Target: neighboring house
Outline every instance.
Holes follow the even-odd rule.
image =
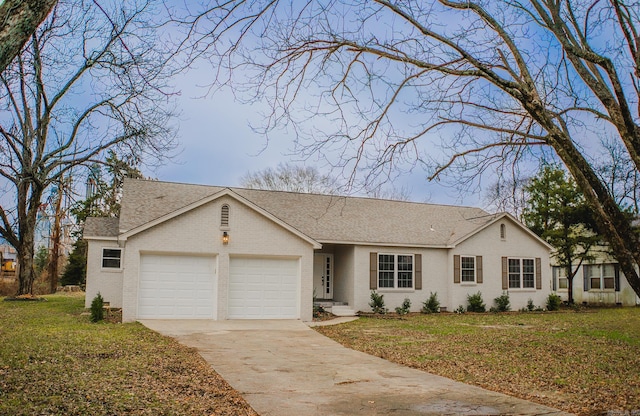
[[[419,311],[431,292],[437,293],[442,306],[450,311],[467,304],[467,295],[480,291],[488,307],[503,291],[508,291],[513,309],[524,307],[531,298],[536,305],[544,305],[551,288],[550,246],[508,214],[491,214],[476,208],[348,197],[218,187],[138,180],[126,180],[124,186],[120,218],[88,218],[83,235],[88,242],[86,301],[87,308],[98,291],[114,307],[123,307],[123,321],[142,319],[262,319],[266,318],[311,320],[313,299],[329,299],[345,303],[355,311],[369,311],[370,294],[372,290],[382,293],[387,307],[392,310],[407,298],[411,299],[413,311]]]
[[[595,305],[613,305],[634,306],[640,304],[640,300],[627,281],[616,260],[607,252],[606,247],[597,247],[591,251],[593,259],[580,266],[573,280],[573,292],[574,302]],[[568,281],[565,268],[553,265],[552,270],[552,288],[564,301],[568,301]]]

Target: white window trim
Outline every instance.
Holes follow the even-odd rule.
[[[507,257],[507,286],[508,290],[521,291],[536,291],[536,263],[535,258],[525,257]],[[510,278],[509,261],[512,260],[520,260],[520,269],[519,273],[520,275],[519,279],[520,287],[510,287]],[[523,280],[524,270],[523,261],[525,260],[532,260],[533,264],[533,287],[523,287]]]
[[[560,277],[557,273],[552,276],[556,279],[556,291],[559,292],[568,292],[568,279],[565,275],[565,277]],[[565,288],[561,288],[560,285],[560,279],[564,279],[567,280],[567,287]],[[565,271],[564,267],[557,266],[553,266],[552,274],[553,273],[555,273],[555,270],[560,270]]]
[[[119,247],[102,247],[101,250],[100,266],[102,271],[113,271],[115,272],[122,271],[123,267],[123,248]],[[105,260],[104,251],[106,250],[117,250],[120,252],[119,263],[119,267],[105,267],[104,264],[104,258]],[[112,256],[107,258],[112,259]]]
[[[407,253],[377,253],[377,260],[378,264],[377,269],[377,281],[378,291],[382,292],[386,291],[401,292],[415,292],[415,255]],[[394,287],[380,287],[380,275],[381,271],[379,267],[380,257],[384,255],[394,256]],[[398,256],[407,256],[411,257],[412,261],[411,280],[411,287],[398,287]]]
[[[476,285],[477,285],[477,271],[476,256],[472,255],[460,255],[460,284],[464,286],[465,285],[471,286]],[[472,258],[473,260],[473,280],[471,281],[467,281],[463,280],[463,259],[465,258]]]
[[[583,265],[583,267],[597,267],[599,271],[600,288],[591,288],[591,281],[592,277],[590,276],[588,277],[589,281],[589,287],[588,292],[601,293],[611,293],[615,292],[615,265],[614,268],[614,275],[606,278],[614,278],[614,288],[604,288],[604,281],[605,277],[603,271],[604,273],[604,265],[614,265],[614,263],[599,263],[595,264],[591,264]]]

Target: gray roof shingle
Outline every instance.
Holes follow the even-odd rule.
[[[84,226],[83,237],[117,237],[119,233],[119,218],[109,218],[103,217],[99,218],[93,217],[88,217],[85,222]]]
[[[447,246],[485,226],[499,216],[478,208],[351,197],[232,188],[228,188],[304,234],[321,243],[331,242],[423,246]],[[125,181],[119,227],[121,233],[148,223],[213,195],[227,188],[214,186],[196,185],[131,179]]]

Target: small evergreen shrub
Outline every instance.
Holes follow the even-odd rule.
[[[527,311],[531,312],[535,310],[536,308],[532,299],[530,298],[529,297],[526,308],[527,310]]]
[[[548,296],[547,300],[546,305],[548,311],[558,311],[561,304],[561,297],[556,294],[552,293]]]
[[[98,322],[104,320],[104,299],[98,291],[98,294],[93,298],[90,309],[90,314],[91,312],[90,318],[91,322]]]
[[[375,313],[384,314],[388,312],[388,310],[384,305],[384,301],[383,296],[385,296],[374,291],[372,291],[370,296],[371,300],[371,301],[369,305],[372,309],[373,313]]]
[[[510,310],[510,301],[509,296],[507,292],[503,292],[503,294],[493,300],[496,306],[495,309],[496,312],[506,312]]]
[[[431,292],[429,297],[423,304],[422,312],[425,313],[436,313],[440,312],[440,303],[437,297],[437,292],[435,293]]]
[[[409,313],[410,311],[411,303],[410,299],[406,298],[405,298],[401,306],[395,308],[396,313],[400,315],[405,315]]]
[[[454,312],[457,314],[464,314],[466,311],[463,305],[459,305],[459,306]]]
[[[477,292],[476,294],[470,295],[467,296],[468,305],[467,310],[469,312],[486,312],[486,307],[482,298],[481,292]]]

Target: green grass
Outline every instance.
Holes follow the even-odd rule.
[[[0,414],[23,415],[43,414],[62,415],[165,414],[229,414],[255,414],[239,395],[193,351],[138,324],[91,323],[88,316],[84,315],[84,297],[78,296],[51,295],[41,302],[0,302]]]
[[[640,410],[640,308],[612,308],[555,313],[457,314],[414,315],[396,319],[368,317],[347,324],[329,327],[318,327],[318,331],[350,347],[405,365],[421,369],[450,378],[541,403],[579,414],[591,414],[613,410]]]

